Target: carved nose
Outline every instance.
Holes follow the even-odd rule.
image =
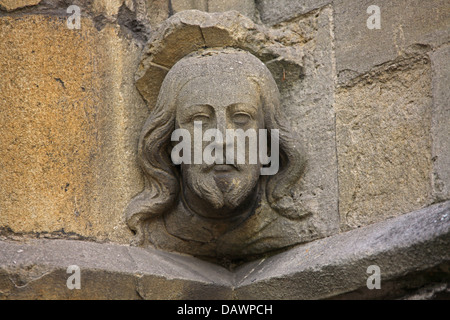
[[[217,118],[216,129],[220,131],[221,135],[222,134],[224,138],[226,134],[226,130],[229,128],[229,124],[224,116],[220,116]]]

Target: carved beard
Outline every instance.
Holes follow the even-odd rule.
[[[191,189],[197,196],[212,205],[216,210],[222,208],[235,209],[245,201],[250,195],[254,189],[259,179],[260,169],[258,166],[237,165],[237,170],[229,173],[219,174],[207,167],[192,165],[185,169],[187,187]]]

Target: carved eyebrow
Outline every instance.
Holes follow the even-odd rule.
[[[258,112],[258,107],[252,104],[244,103],[235,103],[230,105],[229,104],[228,108],[233,109],[231,110],[236,109],[238,110],[243,108],[247,110],[249,108],[253,110],[251,111]]]
[[[208,113],[210,116],[212,112],[212,107],[208,105],[201,104],[199,105],[193,105],[186,108],[182,113],[178,115],[181,119],[181,122],[190,122],[195,115],[201,113]]]
[[[251,110],[252,115],[253,115],[257,114],[258,110],[257,106],[252,105],[254,104],[241,103],[237,103],[229,106],[228,107],[229,110],[233,112],[240,111],[249,111],[250,108]]]

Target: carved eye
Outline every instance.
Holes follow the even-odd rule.
[[[193,116],[191,120],[192,120],[192,122],[196,121],[197,122],[207,123],[210,119],[210,116],[208,114],[204,113],[198,113]]]
[[[238,125],[244,125],[248,123],[251,120],[251,116],[247,113],[243,112],[238,112],[233,115],[233,122]]]

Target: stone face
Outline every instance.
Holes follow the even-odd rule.
[[[433,165],[433,196],[435,200],[440,201],[445,200],[450,198],[450,102],[450,67],[449,63],[450,59],[450,47],[447,45],[437,50],[431,54],[431,60],[433,72],[433,108],[432,129],[433,151],[432,155]]]
[[[271,25],[286,21],[327,5],[331,3],[331,0],[256,0],[256,5],[260,14],[262,22]]]
[[[424,284],[434,283],[431,289],[436,294],[443,292],[450,276],[448,269],[450,258],[450,203],[446,202],[376,224],[303,245],[286,252],[241,266],[234,272],[198,259],[154,250],[110,244],[62,240],[0,241],[0,299],[200,299],[204,300],[223,299],[306,299],[341,298],[359,299],[372,298],[398,298],[404,296],[416,298],[410,294],[419,288],[416,295],[423,295]],[[368,275],[367,268],[372,265],[379,265],[381,273],[381,290],[369,290],[366,286]],[[70,275],[66,269],[72,265],[79,266],[81,290],[70,290],[65,286]],[[425,298],[434,298],[428,294]]]
[[[355,2],[350,0],[333,0],[336,47],[336,61],[339,83],[344,83],[355,76],[369,71],[372,67],[394,59],[406,51],[414,44],[428,45],[432,47],[436,47],[450,40],[450,6],[447,0],[417,1],[404,0],[393,2],[384,0],[375,2],[368,0]],[[368,29],[366,23],[371,14],[367,14],[367,8],[371,5],[376,5],[380,8],[381,18],[381,29]]]
[[[334,73],[332,54],[332,13],[329,7],[305,18],[282,24],[273,29],[259,26],[234,11],[223,14],[209,14],[196,11],[184,11],[170,18],[155,33],[143,59],[137,75],[137,87],[146,99],[151,109],[156,108],[143,131],[140,156],[144,171],[154,180],[152,169],[159,163],[154,158],[169,158],[158,150],[165,150],[165,141],[149,141],[156,123],[167,130],[167,125],[175,120],[166,118],[164,108],[173,108],[169,98],[179,89],[166,78],[163,88],[158,84],[169,69],[178,67],[182,60],[193,59],[183,68],[183,79],[193,78],[192,72],[199,61],[217,53],[208,51],[202,47],[217,47],[232,46],[252,53],[267,65],[281,90],[281,111],[289,120],[277,122],[279,126],[285,122],[285,132],[292,133],[293,149],[305,159],[306,166],[303,178],[284,191],[279,185],[280,200],[284,201],[280,213],[291,211],[302,214],[286,214],[286,221],[278,224],[273,220],[277,215],[268,215],[269,206],[258,207],[251,219],[245,220],[245,228],[238,228],[225,240],[212,231],[203,237],[214,237],[200,250],[191,250],[189,240],[200,242],[189,234],[188,225],[203,226],[202,222],[191,218],[191,222],[185,223],[169,216],[158,222],[146,238],[159,247],[199,255],[224,254],[235,258],[244,255],[259,254],[294,243],[298,243],[333,234],[339,231],[337,176],[333,98]],[[130,205],[127,215],[130,227],[137,231],[141,244],[144,235],[139,226],[144,219],[159,217],[162,213],[152,209],[148,199],[160,199],[145,190]],[[178,198],[178,183],[169,182],[167,177],[158,178],[161,193]],[[234,78],[223,77],[220,86],[233,88],[238,82],[240,87],[245,87],[243,80],[238,76],[244,72],[226,71],[233,74]],[[185,242],[164,240],[169,232],[162,232],[164,224],[181,226],[182,231],[172,229]],[[232,53],[226,53],[230,58],[229,70],[241,70],[248,59],[235,57]],[[213,60],[201,68],[204,77],[222,74],[222,69],[207,71],[216,64]],[[189,90],[200,97],[209,85],[205,83]],[[257,233],[259,239],[277,238],[265,246],[254,239]],[[167,200],[155,202],[165,213],[168,209]],[[166,176],[170,177],[178,169],[165,166]],[[271,87],[261,91],[274,97]],[[196,51],[201,52],[191,58],[182,58]],[[294,222],[288,220],[298,216],[305,219]],[[263,79],[255,74],[251,76],[259,83]],[[220,243],[220,250],[211,248],[216,242]],[[270,225],[262,232],[256,232],[265,224]],[[276,99],[264,105],[279,105]],[[171,206],[170,212],[178,212],[180,208]],[[160,88],[164,94],[155,102]],[[296,162],[297,156],[292,154],[287,157]],[[230,91],[222,100],[234,96]],[[195,237],[200,237],[201,232],[196,230]],[[211,78],[210,82],[217,86],[216,80]],[[213,100],[206,105],[215,105]],[[289,177],[293,179],[296,175],[292,173]],[[253,241],[252,246],[248,245],[248,241]],[[150,191],[158,189],[147,187]],[[201,230],[209,230],[208,226]]]
[[[431,124],[431,69],[428,57],[425,54],[404,59],[377,69],[359,80],[352,87],[341,87],[336,91],[337,133],[337,145],[339,164],[339,177],[340,199],[339,206],[342,229],[353,228],[379,221],[423,207],[431,203]]]
[[[261,60],[246,51],[228,48],[201,50],[181,59],[170,69],[161,88],[157,103],[143,128],[139,145],[139,158],[147,181],[145,190],[133,200],[127,210],[127,221],[144,245],[146,240],[160,249],[219,259],[242,259],[287,247],[309,239],[311,230],[304,226],[308,223],[302,220],[311,213],[293,203],[292,188],[297,187],[303,171],[305,155],[301,153],[298,140],[287,122],[281,109],[278,89],[271,73]],[[272,161],[269,168],[262,169],[261,157],[257,144],[252,151],[248,143],[242,147],[237,143],[237,153],[256,158],[255,163],[228,155],[231,143],[226,135],[229,129],[255,133],[255,145],[257,135],[264,129],[278,132],[279,140],[275,142],[271,137],[273,151],[277,142],[277,154],[272,154]],[[226,162],[233,161],[234,166],[214,165],[203,159],[197,164],[192,160],[198,156],[195,146],[199,146],[202,154],[207,144],[199,145],[204,138],[196,136],[195,120],[202,121],[203,130],[217,129],[225,140],[220,156],[216,150],[215,161]],[[183,141],[183,150],[191,155],[175,166],[168,147],[177,128],[189,134],[189,142]],[[278,157],[285,154],[289,161],[279,163]]]
[[[1,17],[0,22],[0,67],[2,71],[0,107],[0,156],[2,160],[0,175],[0,227],[9,234],[24,234],[63,237],[68,235],[128,243],[131,235],[122,221],[122,213],[127,201],[142,187],[138,168],[135,164],[135,148],[140,127],[147,111],[133,84],[133,73],[139,53],[137,46],[130,40],[121,39],[119,27],[107,26],[100,33],[89,19],[82,19],[82,30],[69,30],[66,26],[66,20],[42,16],[27,16],[19,18]]]
[[[0,9],[6,10],[7,11],[11,11],[28,6],[33,6],[38,4],[43,0],[0,0]]]

